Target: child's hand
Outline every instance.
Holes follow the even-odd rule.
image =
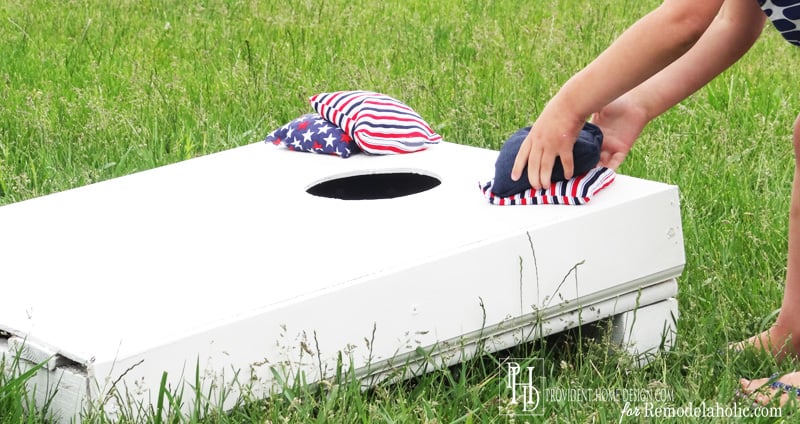
[[[645,110],[630,101],[626,97],[622,96],[593,115],[592,122],[600,127],[604,135],[599,165],[616,170],[623,161],[645,126],[649,122]]]
[[[568,113],[550,113],[551,108],[549,104],[533,125],[530,132],[522,144],[516,158],[512,169],[511,178],[515,181],[519,180],[527,165],[529,182],[534,190],[550,186],[550,180],[556,157],[560,157],[564,170],[564,176],[568,179],[573,177],[574,165],[572,151],[576,140],[584,123],[583,119],[570,119]]]

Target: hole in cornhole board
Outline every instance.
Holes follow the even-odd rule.
[[[411,171],[401,171],[398,172],[358,174],[332,178],[312,185],[305,191],[315,196],[347,200],[371,200],[396,198],[421,193],[436,187],[441,184],[441,180],[433,176]]]

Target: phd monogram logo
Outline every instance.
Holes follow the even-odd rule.
[[[505,372],[504,387],[501,384],[501,396],[510,396],[507,406],[501,413],[512,416],[519,415],[542,415],[543,411],[541,407],[542,394],[539,389],[544,378],[544,370],[543,359],[539,358],[531,359],[518,359],[508,358],[501,366],[501,375]]]

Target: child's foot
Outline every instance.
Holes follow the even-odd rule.
[[[782,376],[776,374],[769,378],[763,378],[751,380],[741,378],[740,383],[741,388],[740,395],[753,401],[753,405],[759,405],[763,406],[772,405],[774,401],[781,407],[791,400],[800,397],[800,373],[796,371]]]
[[[774,324],[771,328],[761,333],[739,342],[730,344],[728,348],[735,351],[742,351],[751,348],[768,352],[775,357],[776,361],[780,362],[787,357],[797,357],[800,350],[794,343],[791,332],[783,327]]]

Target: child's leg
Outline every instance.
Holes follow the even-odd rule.
[[[785,329],[790,333],[790,344],[793,349],[792,354],[797,355],[800,351],[800,114],[794,123],[793,140],[795,155],[795,170],[791,195],[788,242],[787,269],[785,288],[781,309],[775,325],[780,328]]]
[[[797,357],[800,352],[800,114],[794,123],[793,140],[795,155],[795,170],[791,195],[788,243],[787,272],[786,277],[785,290],[780,313],[772,328],[741,343],[741,347],[747,344],[770,351],[779,359],[789,356]],[[769,384],[768,377],[754,380],[741,379],[740,383],[744,393],[751,393],[761,387]],[[781,377],[778,381],[792,386],[800,387],[800,372],[794,372]],[[762,404],[768,403],[773,396],[777,394],[779,388],[765,388],[764,392],[756,396],[755,400]],[[781,393],[780,405],[789,400],[788,393]]]
[[[780,312],[776,321],[772,328],[762,333],[740,343],[739,347],[744,347],[748,344],[772,352],[779,360],[787,356],[797,356],[800,352],[800,114],[794,123],[793,140],[795,155],[795,170],[792,188],[790,206],[788,238],[787,270],[784,295]]]

